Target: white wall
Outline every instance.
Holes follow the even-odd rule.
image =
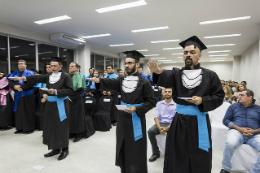
[[[217,74],[221,80],[227,80],[232,79],[233,67],[233,63],[232,61],[228,61],[226,62],[200,62],[201,66],[205,68],[209,69],[217,73]],[[174,64],[163,64],[159,65],[160,68],[164,68],[168,70],[173,68],[171,67],[175,67],[180,68],[184,67],[184,63],[178,63]]]

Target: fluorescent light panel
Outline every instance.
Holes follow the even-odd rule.
[[[178,57],[180,59],[184,57]]]
[[[29,56],[29,54],[24,54],[22,55],[18,55],[14,57],[16,57]]]
[[[224,56],[228,56],[230,54],[223,54],[219,55],[209,55],[209,57]]]
[[[147,55],[144,55],[145,57],[150,56],[159,56],[159,54],[151,54]]]
[[[245,16],[243,17],[232,18],[224,19],[214,20],[201,22],[198,24],[202,25],[209,24],[219,23],[232,21],[243,20],[250,19],[251,16]]]
[[[158,60],[158,62],[171,61],[173,60]]]
[[[128,43],[130,44],[120,44],[110,45],[110,47],[114,47],[127,46],[131,46],[135,44],[131,43]]]
[[[209,58],[212,60],[225,59],[227,58]]]
[[[136,50],[140,52],[144,51],[148,51],[148,49],[144,49],[140,50]]]
[[[231,50],[224,50],[220,51],[210,51],[207,53],[218,53],[231,52]]]
[[[150,58],[153,59],[166,59],[166,57],[158,57],[156,58]]]
[[[228,46],[234,46],[236,44],[220,44],[218,45],[207,45],[207,47],[215,47]]]
[[[174,48],[163,48],[163,50],[171,50],[180,49],[184,49],[181,47],[176,47]]]
[[[214,62],[221,61],[226,61],[224,60],[210,60],[210,62]]]
[[[118,5],[107,7],[94,10],[97,11],[99,13],[103,13],[113,11],[124,9],[129,8],[140,6],[148,4],[143,0],[139,0],[139,1],[132,2]]]
[[[241,34],[231,34],[229,35],[224,35],[212,36],[208,36],[204,37],[204,39],[213,38],[219,38],[230,37],[241,36]]]
[[[165,63],[177,63],[175,62],[162,62]]]
[[[152,31],[156,30],[169,29],[169,27],[167,26],[163,26],[165,27],[159,27],[149,28],[136,30],[132,30],[133,33],[141,32]]]
[[[176,40],[165,40],[155,41],[151,41],[151,43],[159,43],[172,42],[181,41],[178,39],[174,39]]]
[[[59,21],[71,19],[72,18],[66,15],[64,15],[62,16],[57,17],[41,20],[33,22],[40,25],[42,24],[45,24]]]
[[[107,33],[105,34],[103,34],[95,35],[88,36],[82,37],[86,39],[92,38],[103,37],[107,36],[111,36],[111,34]]]
[[[172,53],[172,55],[183,55],[183,53]]]

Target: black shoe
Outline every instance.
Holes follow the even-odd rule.
[[[154,154],[150,157],[149,161],[152,162],[156,161],[158,157],[159,159],[160,155],[161,154]]]
[[[24,132],[22,130],[18,130],[14,132],[14,134],[18,134]]]
[[[81,137],[76,137],[73,141],[73,142],[77,142],[81,140],[83,138]]]
[[[117,126],[117,122],[115,122],[111,124],[114,126]]]
[[[222,169],[221,169],[220,173],[231,173],[229,171]]]
[[[29,131],[23,132],[25,134],[30,134],[34,132],[34,130]]]
[[[69,151],[62,151],[59,157],[58,156],[58,160],[62,160],[66,158],[69,154]]]
[[[60,153],[60,150],[52,150],[50,153],[44,154],[44,157],[50,157],[56,155]]]

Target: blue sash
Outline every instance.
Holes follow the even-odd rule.
[[[200,112],[198,108],[198,106],[193,106],[181,105],[177,104],[177,107],[176,112],[180,114],[187,115],[195,115],[197,116],[198,128],[199,148],[208,152],[209,148],[210,148],[210,144],[209,139],[208,130],[206,118],[206,114],[209,114],[206,112]]]
[[[134,134],[135,141],[136,141],[142,138],[143,137],[142,128],[140,117],[139,118],[137,114],[135,111],[132,115],[132,119]],[[136,104],[127,104],[122,101],[121,100],[121,105],[126,105],[127,107],[128,108],[133,106],[134,107],[140,106],[144,103]]]
[[[56,102],[57,104],[58,109],[59,113],[60,120],[61,122],[65,119],[67,118],[65,110],[64,101],[64,100],[68,98],[68,96],[59,98],[56,96],[47,96],[47,100],[50,102]]]
[[[17,91],[15,93],[15,97],[14,110],[12,111],[16,112],[17,110],[18,105],[20,97],[23,97],[33,94],[34,91],[32,90],[27,90],[29,91],[25,91],[21,92]]]

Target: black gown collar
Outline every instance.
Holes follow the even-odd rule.
[[[200,69],[201,67],[200,68],[200,63],[199,63],[193,67],[195,68],[193,69]],[[184,67],[180,70],[191,70],[191,68],[189,67],[185,67],[187,66]]]

